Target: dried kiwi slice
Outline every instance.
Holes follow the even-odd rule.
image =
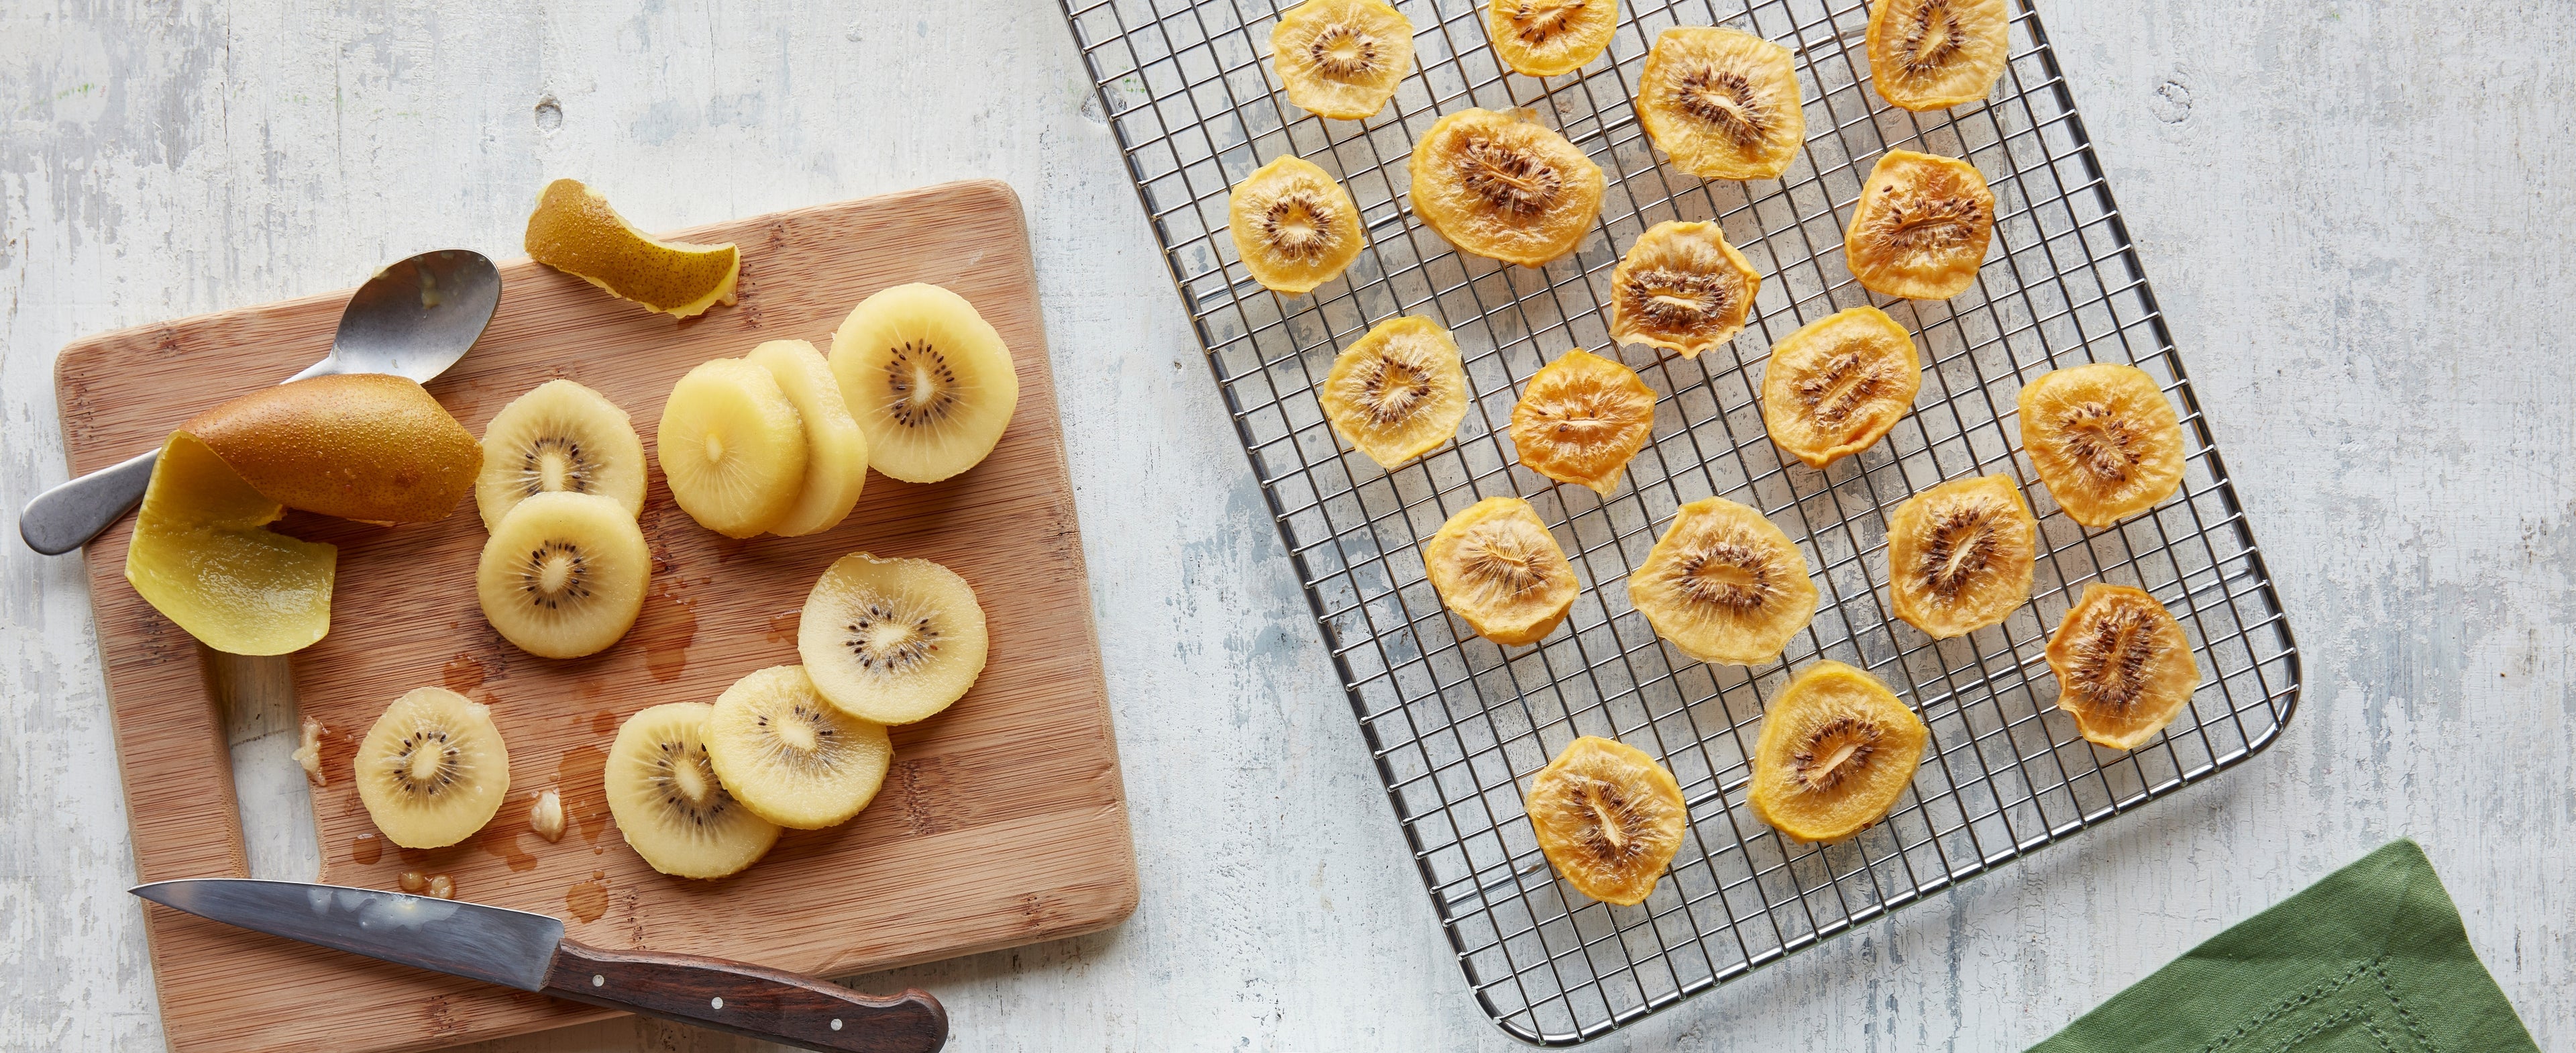
[[[1840,841],[1880,821],[1910,785],[1928,741],[1927,726],[1880,682],[1859,669],[1834,661],[1821,661],[1801,672],[1765,712],[1754,761],[1749,803],[1755,815],[1793,839],[1804,842]]]
[[[1323,412],[1337,434],[1385,468],[1394,468],[1452,440],[1466,410],[1465,378],[1458,348],[1448,332],[1427,318],[1408,315],[1380,323],[1337,357],[1318,395]]]
[[[2090,583],[2046,647],[2046,657],[2060,684],[2058,707],[2074,717],[2079,733],[2089,741],[2112,749],[2133,750],[2169,725],[2195,693],[2200,678],[2190,644],[2177,620],[2150,594],[2132,587]]]
[[[1638,343],[1677,351],[1690,359],[1731,339],[1743,330],[1761,282],[1758,274],[1715,223],[1666,221],[1646,230],[1612,273],[1612,337],[1620,343]]]
[[[1610,42],[1618,24],[1617,0],[1490,0],[1486,25],[1496,53],[1512,70],[1532,77],[1547,77],[1573,72],[1600,55]]]
[[[2008,14],[2004,0],[1875,0],[1867,32],[1867,52],[1877,93],[1894,105],[1913,111],[1935,110],[1984,99],[2002,72],[2008,56]]]
[[[1366,245],[1359,214],[1348,193],[1323,169],[1294,155],[1281,157],[1253,172],[1233,188],[1229,204],[1229,231],[1240,258],[1257,282],[1270,289],[1287,295],[1301,295],[1340,274]]]
[[[1630,600],[1661,636],[1698,661],[1750,665],[1776,659],[1789,640],[1812,620],[1818,595],[1804,558],[1788,537],[1753,508],[1713,496],[1681,506],[1675,519],[1628,581]]]
[[[1573,348],[1532,376],[1513,410],[1510,430],[1521,464],[1553,480],[1587,486],[1605,497],[1617,488],[1626,464],[1642,449],[1652,433],[1655,395],[1633,371],[1616,361]]]
[[[2022,441],[2043,484],[2069,516],[2088,528],[2099,529],[2154,506],[2175,493],[2184,471],[2181,429],[2175,412],[2150,375],[2132,366],[2099,363],[2047,372],[2023,387],[2018,397]]]
[[[1535,777],[1524,803],[1542,851],[1555,870],[1579,892],[1606,903],[1631,906],[1646,900],[1679,848],[1687,826],[1687,809],[1675,778],[1647,753],[1607,738],[1584,736],[1571,743]]]
[[[1864,287],[1884,295],[1916,299],[1946,299],[1967,289],[1975,279],[1994,227],[1995,199],[1981,173],[1967,161],[1894,149],[1881,157],[1866,181],[1846,233],[1846,263]]]
[[[1899,506],[1888,521],[1891,602],[1896,615],[1935,638],[1952,638],[2001,621],[2028,600],[2037,542],[2037,524],[2011,479],[2000,475],[1953,480],[1914,496]]]
[[[1879,441],[1909,410],[1921,386],[1921,371],[1910,334],[1884,312],[1872,307],[1855,307],[1804,326],[1774,347],[1763,378],[1762,409],[1767,433],[1774,443],[1812,468],[1822,469]]]
[[[1748,33],[1719,27],[1677,27],[1662,32],[1640,71],[1636,109],[1649,138],[1669,155],[1677,168],[1705,179],[1760,180],[1776,178],[1786,170],[1803,144],[1805,131],[1801,98],[1793,58],[1788,49]]]
[[[1535,268],[1573,251],[1597,221],[1605,183],[1600,168],[1561,134],[1538,123],[1531,110],[1496,111],[1470,108],[1442,117],[1417,143],[1411,162],[1411,207],[1433,230],[1465,252]]]
[[[1307,0],[1284,14],[1272,33],[1273,62],[1291,102],[1320,116],[1358,121],[1378,113],[1413,67],[1412,25],[1399,11],[1378,0]]]
[[[1444,603],[1479,635],[1500,645],[1522,645],[1536,642],[1562,623],[1580,587],[1568,559],[1530,503],[1515,497],[1494,497],[1481,500],[1449,518],[1423,549],[1427,575]]]

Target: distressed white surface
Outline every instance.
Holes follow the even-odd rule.
[[[108,329],[345,286],[389,258],[452,244],[510,257],[534,189],[555,175],[590,178],[647,226],[671,227],[970,176],[1007,178],[1028,202],[1144,880],[1140,911],[1114,932],[868,977],[864,986],[925,985],[950,1005],[958,1050],[1513,1048],[1466,996],[1159,259],[1054,5],[1040,0],[940,4],[571,2],[428,11],[296,0],[207,4],[4,0],[0,30],[0,506],[63,478],[50,363],[66,341]],[[1655,1018],[1594,1048],[1652,1050],[1989,1050],[2031,1043],[2174,955],[2395,835],[2423,840],[2493,972],[2546,1050],[2576,1047],[2576,696],[2570,687],[2576,564],[2576,372],[2560,318],[2575,295],[2562,227],[2574,215],[2576,8],[2543,0],[2469,4],[2048,0],[2042,12],[2275,572],[2306,657],[2307,693],[2281,744],[2228,776]],[[0,1049],[150,1049],[160,1045],[85,588],[75,561],[33,557],[10,539],[0,565]],[[481,1050],[750,1049],[749,1042],[621,1021]],[[284,866],[290,833],[262,833],[263,865]]]

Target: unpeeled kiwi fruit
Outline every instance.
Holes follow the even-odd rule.
[[[1575,739],[1534,778],[1524,804],[1544,856],[1566,881],[1585,896],[1616,905],[1634,905],[1647,899],[1680,847],[1687,828],[1687,808],[1675,777],[1645,752],[1610,739],[1586,736]]]
[[[442,687],[420,687],[400,696],[373,724],[356,751],[352,773],[362,804],[386,839],[404,848],[429,849],[456,844],[483,828],[497,812],[510,787],[507,749],[486,707]]]
[[[917,283],[886,288],[858,304],[835,331],[829,358],[847,406],[867,436],[871,466],[889,478],[918,483],[936,482],[966,471],[982,461],[997,444],[1016,409],[1019,387],[1011,352],[996,329],[963,297],[940,286]]]
[[[1578,349],[1571,349],[1530,377],[1511,415],[1510,432],[1522,465],[1558,482],[1581,484],[1606,497],[1617,488],[1625,466],[1649,440],[1653,427],[1655,395],[1637,374],[1619,362]]]
[[[1335,432],[1382,467],[1392,469],[1453,440],[1468,403],[1461,355],[1450,333],[1426,317],[1404,316],[1379,323],[1337,356],[1317,395],[1322,411]]]
[[[1748,260],[1727,241],[1717,223],[1665,221],[1643,233],[1612,273],[1612,337],[1621,343],[1638,343],[1674,350],[1687,359],[1729,341],[1745,328],[1761,279]]]
[[[1302,295],[1338,275],[1356,258],[1366,242],[1359,212],[1345,189],[1320,167],[1297,156],[1285,155],[1261,167],[1234,186],[1229,195],[1229,236],[1247,270],[1262,286],[1286,295]]]
[[[431,522],[446,517],[473,486],[483,458],[481,445],[420,385],[406,378],[381,374],[341,374],[312,377],[267,388],[208,409],[179,428],[197,437],[257,491],[287,507],[329,516],[373,523]]]
[[[1819,595],[1797,546],[1755,509],[1722,498],[1712,497],[1680,506],[1675,519],[1628,581],[1632,606],[1645,615],[1658,634],[1698,661],[1748,665],[1775,660],[1792,637],[1810,623]]]
[[[1854,209],[1845,240],[1847,267],[1866,289],[1885,295],[1915,299],[1947,299],[1972,286],[1992,236],[1996,201],[1985,179],[1973,165],[1963,160],[1899,149],[1887,152],[1874,165]]]
[[[1941,109],[1985,98],[2004,69],[2009,52],[2007,0],[1875,0],[1868,25],[1866,46],[1873,82],[1879,94],[1897,107],[1917,111]]]
[[[1668,28],[1658,38],[1639,73],[1636,106],[1639,119],[1652,141],[1669,155],[1677,168],[1705,179],[1742,180],[1774,179],[1784,173],[1804,143],[1805,125],[1794,60],[1788,49],[1752,34],[1729,28],[1700,26]]]
[[[711,764],[706,745],[714,707],[704,703],[667,703],[640,710],[622,724],[611,747],[602,778],[612,818],[628,845],[659,872],[674,876],[711,880],[740,872],[764,855],[780,837],[780,827],[755,813],[726,790]]]
[[[1802,327],[1774,346],[1762,379],[1761,406],[1767,434],[1775,444],[1811,468],[1822,469],[1879,441],[1910,410],[1921,384],[1921,369],[1911,336],[1898,322],[1876,307],[1862,306],[1841,311]]]
[[[1490,0],[1486,25],[1496,54],[1514,71],[1533,77],[1548,77],[1573,72],[1600,55],[1610,42],[1618,25],[1617,0]]]
[[[617,501],[631,516],[640,513],[648,472],[644,450],[628,414],[596,391],[570,380],[556,378],[528,391],[502,409],[487,426],[482,440],[483,464],[475,485],[476,504],[488,532],[519,502],[542,492],[567,492],[607,496]]]
[[[489,534],[475,572],[477,599],[491,626],[507,640],[531,654],[549,658],[573,658],[597,653],[615,643],[631,628],[639,613],[652,568],[651,556],[635,519],[614,499],[601,495],[551,491],[521,500]]]
[[[1995,475],[1949,481],[1908,499],[1889,517],[1887,533],[1891,600],[1895,615],[1935,638],[1952,638],[2001,621],[2028,600],[2038,539],[2037,524],[2011,478]]]
[[[675,385],[665,406],[656,434],[658,460],[675,502],[702,526],[734,538],[751,538],[779,524],[797,507],[807,469],[808,445],[801,416],[771,372],[743,359],[718,359],[697,365]]]
[[[1535,643],[1562,623],[1579,591],[1579,583],[1565,554],[1530,504],[1516,497],[1494,497],[1481,500],[1450,517],[1425,545],[1423,554],[1427,575],[1445,605],[1483,638],[1508,646]]]
[[[2061,686],[2057,706],[2074,717],[2079,733],[2090,742],[2113,749],[2133,750],[2164,730],[2190,701],[2201,679],[2192,650],[2179,622],[2152,595],[2133,587],[2090,583],[2046,646],[2046,657]]]
[[[1274,65],[1291,103],[1321,116],[1356,121],[1377,113],[1395,92],[1403,77],[1412,70],[1414,54],[1411,22],[1394,8],[1379,0],[1307,0],[1284,13],[1271,34]]]
[[[839,824],[858,814],[873,800],[889,769],[892,751],[885,726],[852,716],[824,700],[801,666],[777,666],[749,673],[722,693],[708,718],[704,742],[709,762],[725,789],[739,802],[770,822],[793,829],[819,829]]]
[[[1539,123],[1531,109],[1499,111],[1471,108],[1442,117],[1417,142],[1410,166],[1410,203],[1415,213],[1438,234],[1466,253],[1536,268],[1573,251],[1592,229],[1598,217],[1606,181],[1599,167],[1560,133]]]
[[[2070,517],[2088,528],[2100,529],[2153,507],[2176,493],[2184,473],[2183,438],[2178,416],[2150,374],[2129,365],[2098,363],[2048,371],[2024,386],[2017,396],[2022,442],[2042,483]]]
[[[1800,672],[1765,711],[1754,758],[1748,802],[1756,816],[1793,839],[1804,842],[1837,842],[1881,821],[1911,783],[1930,735],[1922,721],[1878,680],[1862,670],[1834,661],[1821,661]]]
[[[838,559],[815,584],[801,613],[797,646],[806,673],[825,700],[852,716],[880,724],[906,724],[936,715],[964,695],[984,668],[989,643],[985,616],[969,583],[939,563],[920,559],[884,559],[862,551]]]
[[[797,412],[806,442],[805,471],[797,499],[788,512],[767,529],[778,536],[803,536],[831,529],[846,518],[861,495],[869,464],[868,439],[848,409],[837,380],[823,355],[805,340],[764,341],[745,356],[745,360],[768,371]]]

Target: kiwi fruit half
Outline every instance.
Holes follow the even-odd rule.
[[[1020,389],[1012,356],[999,333],[963,296],[939,286],[917,283],[883,289],[858,305],[836,329],[829,358],[847,405],[867,437],[871,467],[892,479],[918,483],[938,482],[976,466],[995,448],[1015,410]]]
[[[1810,623],[1819,595],[1797,546],[1755,509],[1722,498],[1712,497],[1680,506],[1675,519],[1628,581],[1631,603],[1664,639],[1699,661],[1750,665],[1775,660],[1792,637]]]
[[[888,772],[892,752],[885,726],[850,715],[825,701],[801,666],[778,666],[755,671],[738,680],[719,697],[708,720],[705,743],[708,759],[724,787],[739,802],[773,824],[794,829],[821,829],[846,821],[869,805]]]
[[[780,536],[803,536],[831,529],[846,518],[861,494],[869,464],[868,438],[849,411],[836,378],[823,355],[804,340],[777,340],[760,343],[744,359],[768,371],[798,413],[806,443],[806,469],[795,505],[768,530]]]
[[[355,752],[353,776],[363,805],[386,839],[405,848],[428,849],[456,844],[483,828],[497,812],[510,787],[508,750],[486,707],[442,687],[420,687],[400,696],[373,724]]]
[[[1705,179],[1772,180],[1785,172],[1804,143],[1805,131],[1801,94],[1790,50],[1752,34],[1733,29],[1701,26],[1669,28],[1659,35],[1639,73],[1635,110],[1649,137],[1681,170]]]
[[[1874,676],[1840,662],[1821,661],[1800,672],[1765,711],[1754,757],[1749,803],[1755,815],[1793,839],[1804,842],[1837,842],[1881,821],[1911,783],[1929,738],[1924,723]]]
[[[674,876],[710,880],[734,874],[750,866],[772,847],[782,831],[734,798],[713,770],[706,745],[713,706],[703,703],[666,703],[641,710],[622,723],[611,747],[602,778],[613,821],[630,847],[659,872]]]
[[[2176,493],[2184,473],[2183,436],[2177,415],[2152,377],[2134,366],[2098,363],[2049,371],[2024,386],[2017,396],[2022,442],[2042,483],[2070,517],[2088,528],[2100,529],[2153,507]]]
[[[1362,120],[1380,111],[1413,67],[1414,54],[1411,22],[1394,8],[1378,0],[1305,0],[1282,15],[1271,36],[1275,68],[1292,103],[1326,118]]]
[[[2047,645],[2045,655],[2060,684],[2058,707],[2074,717],[2080,735],[2095,744],[2118,750],[2135,749],[2166,728],[2192,699],[2200,679],[2192,649],[2179,622],[2152,595],[2135,588],[2095,583],[2088,585]]]
[[[1612,337],[1621,343],[1637,343],[1677,351],[1687,359],[1729,341],[1744,329],[1761,280],[1747,259],[1726,240],[1716,223],[1666,221],[1646,230],[1612,273]]]
[[[1898,617],[1935,638],[1952,638],[2001,621],[2028,600],[2038,537],[2036,522],[2011,479],[1996,475],[1949,481],[1908,499],[1888,518],[1891,605]]]
[[[1322,168],[1290,154],[1278,158],[1254,171],[1232,189],[1229,199],[1229,234],[1240,258],[1257,283],[1285,295],[1302,295],[1341,273],[1358,255],[1366,242],[1359,212],[1345,189]]]
[[[1611,904],[1634,905],[1647,899],[1682,843],[1687,824],[1687,809],[1676,779],[1648,753],[1610,739],[1587,736],[1575,740],[1535,777],[1524,803],[1544,855],[1567,883],[1586,896]]]
[[[1883,295],[1915,299],[1948,299],[1973,285],[1993,232],[1995,199],[1982,174],[1967,161],[1899,149],[1889,151],[1876,162],[1863,188],[1846,233],[1846,259],[1850,270],[1865,288]]]
[[[1600,168],[1561,134],[1539,123],[1530,109],[1503,111],[1467,109],[1442,117],[1417,142],[1410,166],[1410,202],[1415,213],[1437,233],[1466,253],[1535,268],[1572,252],[1595,226],[1606,184]]]
[[[594,390],[570,380],[556,378],[511,401],[487,426],[482,440],[483,465],[474,485],[477,505],[487,531],[495,529],[503,517],[522,500],[540,493],[565,492],[602,495],[616,500],[631,516],[639,514],[646,486],[645,452],[628,414]]]
[[[575,658],[597,653],[621,639],[637,619],[652,568],[650,553],[635,519],[614,499],[600,495],[550,491],[520,501],[489,535],[478,563],[475,582],[478,601],[492,628],[525,652],[547,658]]]
[[[1619,15],[1616,0],[1491,0],[1488,6],[1486,24],[1496,55],[1514,71],[1533,77],[1548,77],[1573,72],[1600,55],[1615,34]]]
[[[1448,519],[1423,548],[1427,575],[1445,605],[1482,637],[1506,646],[1535,643],[1562,623],[1578,593],[1580,584],[1562,549],[1529,503],[1513,496],[1482,499]]]
[[[1875,0],[1867,29],[1866,48],[1873,81],[1878,93],[1892,104],[1914,112],[1941,109],[1986,98],[2005,67],[2009,51],[2009,15],[2005,0]]]
[[[1775,444],[1811,468],[1822,469],[1879,441],[1910,410],[1921,384],[1921,368],[1910,334],[1889,315],[1872,306],[1850,308],[1800,328],[1774,346],[1762,379],[1761,406],[1767,434]]]
[[[1453,440],[1468,403],[1461,355],[1450,333],[1426,317],[1406,316],[1379,323],[1337,356],[1318,394],[1321,409],[1337,435],[1385,468],[1394,468]]]
[[[987,622],[970,584],[945,566],[923,559],[883,559],[861,551],[841,558],[827,570],[810,593],[801,615],[797,647],[807,675],[824,698],[850,716],[881,724],[905,724],[925,719],[942,711],[968,691],[984,667],[988,650]]]
[[[1583,485],[1605,497],[1616,489],[1627,464],[1649,440],[1653,427],[1655,396],[1639,376],[1622,363],[1578,349],[1571,349],[1530,377],[1512,412],[1510,431],[1521,465],[1559,482]]]
[[[796,509],[807,471],[808,445],[801,416],[771,372],[743,359],[718,359],[696,366],[676,384],[665,405],[656,436],[658,460],[675,502],[702,526],[733,538],[749,538],[771,529]]]

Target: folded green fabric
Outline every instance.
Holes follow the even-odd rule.
[[[2304,891],[2211,939],[2071,1024],[2030,1053],[2535,1053],[2535,1043],[2469,945],[2457,911],[2423,853],[2412,840],[2399,840],[2330,875]]]

